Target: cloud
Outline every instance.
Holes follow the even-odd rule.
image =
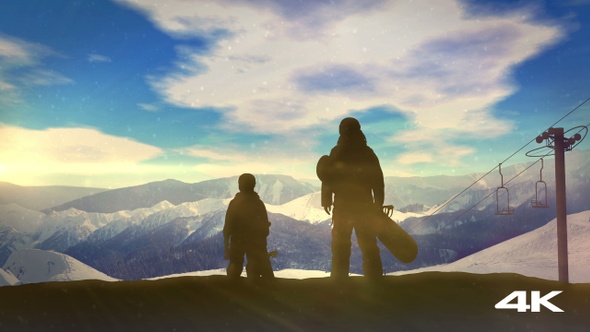
[[[7,105],[21,102],[20,97],[20,89],[33,86],[59,85],[72,83],[72,80],[56,72],[46,69],[42,67],[42,59],[51,56],[62,56],[49,48],[39,44],[32,43],[6,35],[0,34],[0,105]]]
[[[318,68],[317,70],[310,68],[306,69],[301,72],[296,72],[292,79],[296,85],[298,90],[312,94],[317,94],[338,92],[343,93],[354,93],[358,91],[371,91],[375,89],[373,79],[367,76],[353,67],[349,67],[342,65],[336,65]]]
[[[17,78],[13,79],[13,81],[18,82],[20,86],[44,86],[57,85],[70,84],[74,81],[58,73],[49,70],[32,68],[28,71],[22,74]]]
[[[43,130],[37,130],[5,125],[0,125],[0,164],[3,170],[1,176],[15,181],[25,179],[33,174],[42,174],[63,173],[77,175],[107,174],[111,172],[119,172],[123,169],[136,169],[141,161],[149,160],[159,155],[163,152],[158,148],[134,141],[128,138],[108,135],[94,129],[86,128],[51,128]]]
[[[104,55],[97,54],[91,53],[93,54],[88,54],[87,60],[91,63],[111,63],[112,61],[113,60],[109,57]]]
[[[244,154],[233,151],[227,151],[221,152],[217,150],[213,151],[210,147],[202,147],[196,146],[190,148],[184,149],[182,152],[188,155],[199,158],[216,161],[235,162],[245,162],[248,158]]]
[[[315,162],[320,156],[310,148],[318,144],[313,135],[302,136],[297,135],[284,135],[280,141],[274,140],[265,141],[258,143],[252,143],[248,146],[242,146],[238,144],[219,144],[197,145],[178,150],[175,152],[200,159],[193,165],[193,170],[202,174],[209,178],[232,176],[246,172],[265,174],[288,174],[297,178],[308,178],[315,170]]]
[[[0,34],[0,58],[4,64],[28,66],[36,65],[40,58],[57,54],[48,48],[42,45],[28,42],[20,39],[5,35]]]
[[[473,16],[457,0],[378,1],[362,4],[355,1],[319,2],[259,1],[219,1],[196,5],[181,0],[158,3],[150,0],[119,1],[142,11],[164,31],[177,39],[180,44],[192,36],[208,37],[215,43],[207,52],[184,49],[184,60],[175,71],[150,79],[151,84],[170,104],[198,109],[214,107],[223,113],[226,129],[283,135],[294,131],[299,131],[339,119],[355,111],[361,111],[384,105],[400,111],[414,120],[413,128],[390,137],[391,141],[405,144],[409,150],[419,143],[407,140],[407,136],[420,137],[419,144],[437,160],[437,151],[452,148],[459,137],[495,137],[509,132],[514,125],[509,121],[495,117],[493,106],[519,89],[511,77],[513,69],[562,39],[565,31],[554,23],[535,22],[532,17],[533,9],[525,7],[513,9],[510,13],[489,13]],[[456,146],[459,151],[471,150]]]
[[[142,109],[149,112],[156,112],[156,111],[160,110],[160,107],[158,105],[146,103],[139,103],[138,106]]]

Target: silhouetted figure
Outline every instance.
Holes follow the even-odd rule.
[[[318,163],[318,176],[322,181],[322,206],[329,215],[333,204],[332,252],[332,264],[331,277],[338,279],[346,278],[349,273],[351,249],[351,235],[354,228],[362,255],[364,275],[369,278],[376,279],[382,276],[382,265],[379,248],[377,245],[376,230],[370,223],[373,219],[369,217],[377,211],[381,211],[384,200],[384,183],[383,174],[377,157],[371,148],[367,146],[366,139],[361,130],[360,122],[353,118],[346,118],[341,121],[339,128],[340,137],[337,144],[331,151],[329,156],[322,157]]]
[[[245,254],[248,262],[246,271],[248,278],[275,278],[267,251],[267,238],[269,231],[270,224],[265,206],[254,189],[256,182],[255,177],[251,174],[245,173],[238,178],[239,192],[229,204],[225,219],[223,232],[224,236],[224,251],[225,259],[229,259],[227,270],[227,276],[237,279],[242,273]]]

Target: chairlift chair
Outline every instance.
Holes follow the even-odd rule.
[[[540,180],[536,182],[535,187],[535,199],[531,201],[531,206],[534,208],[549,208],[549,206],[547,200],[547,184],[543,180],[542,176],[542,172],[544,167],[544,162],[542,157],[541,159]],[[543,194],[541,198],[539,194],[540,190]]]
[[[513,215],[514,213],[514,209],[510,207],[510,198],[508,189],[504,186],[503,177],[503,175],[501,171],[501,162],[499,165],[499,171],[501,178],[501,186],[496,189],[496,202],[497,204],[496,215]],[[501,207],[500,204],[500,193],[505,193],[506,197],[506,204]]]

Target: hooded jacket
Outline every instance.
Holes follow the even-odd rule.
[[[225,240],[231,236],[249,238],[254,237],[256,238],[268,236],[270,224],[265,206],[257,193],[253,191],[238,192],[230,203],[227,210],[223,232]]]

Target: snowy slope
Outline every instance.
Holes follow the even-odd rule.
[[[315,270],[289,269],[283,269],[285,270],[274,271],[275,278],[292,279],[298,279],[321,278],[326,278],[330,276],[330,272]],[[178,277],[201,276],[226,275],[226,269],[222,268],[223,269],[219,269],[200,271],[196,271],[187,273],[177,274],[153,278],[147,280],[155,280]],[[246,277],[246,273],[244,270],[241,277]],[[350,274],[353,276],[359,276],[356,274]]]
[[[106,275],[69,256],[57,252],[34,249],[26,249],[13,252],[2,269],[8,271],[22,283],[35,283],[53,281],[68,281],[93,279],[107,281],[115,281],[117,280]]]
[[[0,268],[0,286],[5,286],[18,284],[19,280],[9,271],[3,270],[5,269]]]
[[[474,273],[493,273],[506,272],[552,280],[558,280],[557,253],[557,241],[556,218],[542,227],[494,246],[449,264],[408,271],[392,273],[397,275],[402,274],[429,271],[440,271],[451,272],[456,271]],[[590,230],[590,210],[567,216],[568,229],[569,279],[570,283],[590,283]]]

